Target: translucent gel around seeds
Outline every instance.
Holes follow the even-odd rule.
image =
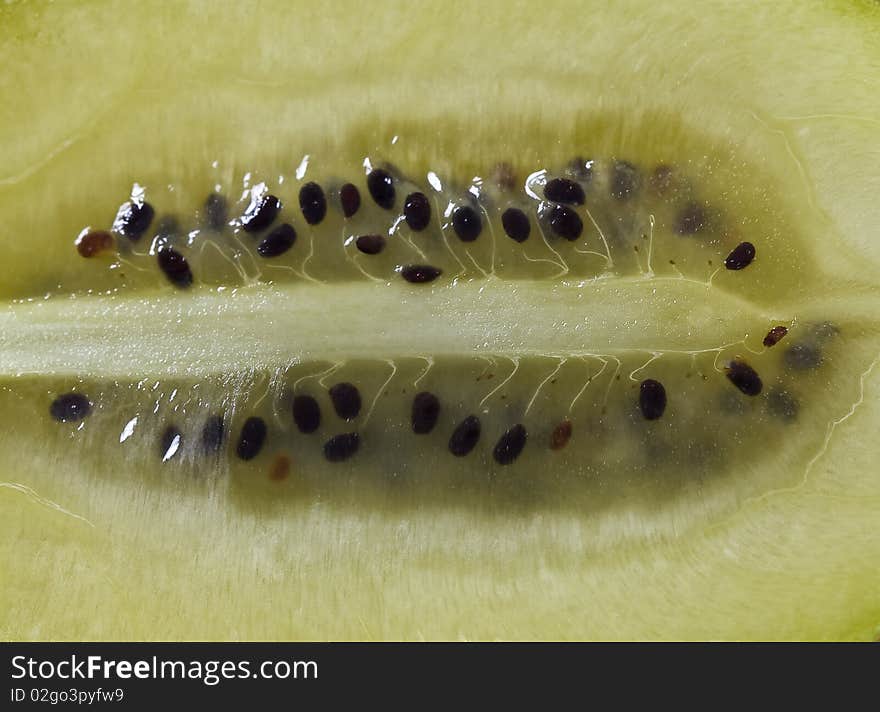
[[[714,491],[706,506],[721,510],[742,499],[794,483],[815,456],[830,414],[842,411],[853,397],[846,374],[864,357],[865,338],[855,325],[798,325],[773,349],[743,343],[694,353],[617,351],[569,356],[494,356],[315,361],[269,370],[199,378],[120,379],[25,377],[6,380],[2,390],[3,414],[27,427],[57,469],[70,462],[89,462],[95,478],[148,478],[157,482],[185,479],[228,494],[237,507],[264,496],[293,507],[324,499],[341,506],[380,502],[401,507],[463,506],[472,509],[562,510],[584,513],[624,506],[658,518],[671,501]],[[88,396],[94,412],[79,421],[60,423],[50,417],[51,403],[70,392]],[[413,432],[413,398],[425,391],[440,403],[436,423],[426,434]],[[663,384],[668,401],[660,417],[648,420],[640,407],[640,384],[653,381]],[[761,377],[761,393],[747,396],[726,375],[730,364],[744,359]],[[528,437],[512,461],[500,464],[492,453],[507,430],[522,427]],[[480,436],[457,458],[449,441],[457,426],[471,416],[479,420]],[[355,454],[337,460],[325,454],[331,440],[352,433],[360,440]],[[304,430],[294,416],[294,401],[313,400],[319,416]],[[268,427],[255,451],[246,434],[257,419]],[[821,362],[797,360],[805,346],[821,351]],[[281,455],[289,460],[283,479],[274,475]],[[572,428],[560,446],[559,426]]]
[[[264,282],[394,280],[401,265],[426,263],[442,270],[446,280],[480,278],[490,273],[504,279],[557,280],[623,276],[698,280],[764,302],[796,293],[817,271],[816,246],[832,239],[823,216],[810,208],[809,196],[794,178],[782,189],[775,173],[791,161],[784,142],[772,133],[752,142],[762,149],[744,154],[739,148],[700,134],[670,116],[658,115],[644,119],[597,117],[586,118],[568,140],[544,140],[545,126],[528,127],[529,144],[482,155],[479,162],[460,156],[443,156],[430,146],[413,155],[421,127],[397,131],[398,140],[364,156],[354,148],[368,142],[355,131],[345,147],[325,155],[309,152],[309,162],[276,158],[243,167],[219,160],[200,162],[163,176],[135,162],[95,182],[70,183],[57,195],[58,206],[35,227],[27,183],[2,191],[0,205],[11,233],[34,235],[29,242],[30,258],[22,255],[19,273],[0,288],[9,298],[164,287],[166,282],[156,267],[155,252],[164,244],[183,253],[198,285],[235,286]],[[146,201],[156,215],[139,240],[118,234],[116,250],[77,261],[72,241],[86,229],[110,230],[121,205]],[[267,260],[256,251],[269,226],[249,233],[250,211],[272,195],[283,205],[271,224],[289,223],[297,232],[297,243],[283,254]],[[545,195],[545,185],[561,179],[573,181],[585,192],[584,205],[569,205],[584,226],[579,238],[569,241],[554,235],[549,219],[554,205]],[[311,182],[320,186],[329,205],[319,223],[310,225],[301,211],[300,191]],[[403,217],[406,196],[424,192],[431,206],[430,222],[423,231],[412,230]],[[369,194],[367,173],[384,169],[394,182],[395,196],[391,209],[382,208]],[[475,211],[484,227],[473,242],[461,241],[451,219],[457,207]],[[521,209],[531,222],[529,238],[521,243],[505,235],[501,215],[510,207]],[[744,240],[756,245],[757,259],[739,276],[724,268],[724,259]],[[78,146],[52,163],[54,172],[76,174],[89,146]],[[358,212],[346,219],[339,192],[347,182],[357,186],[362,200]],[[381,254],[367,255],[357,249],[357,237],[376,234],[387,238]],[[617,193],[621,165],[627,166],[628,191]],[[589,173],[571,168],[588,151]],[[217,221],[216,196],[225,200],[225,220]],[[553,153],[534,155],[534,145],[553,145]],[[626,142],[617,136],[620,121],[630,125]],[[72,242],[65,251],[65,234]]]
[[[265,493],[293,506],[325,499],[338,504],[394,501],[402,506],[560,508],[585,513],[625,506],[662,519],[670,503],[701,499],[700,518],[795,481],[809,466],[830,416],[851,402],[857,375],[869,361],[873,326],[806,288],[818,282],[833,286],[847,262],[818,251],[816,234],[827,227],[821,214],[792,208],[798,189],[772,190],[779,180],[761,177],[769,155],[783,150],[768,134],[766,155],[747,156],[656,116],[626,145],[616,145],[611,122],[590,125],[594,152],[584,159],[582,143],[530,163],[502,154],[482,165],[396,160],[394,144],[366,157],[344,151],[272,168],[231,169],[217,161],[191,167],[184,180],[138,174],[126,188],[109,181],[98,197],[59,212],[55,231],[109,230],[121,204],[147,203],[156,216],[137,236],[116,230],[114,248],[83,258],[73,241],[53,247],[41,278],[57,284],[43,305],[19,294],[18,321],[2,359],[10,414],[24,409],[58,460],[92,461],[96,476],[188,477],[224,492],[240,507]],[[48,418],[52,400],[70,391],[87,394],[95,412],[74,424]],[[441,404],[435,426],[427,433],[412,432],[413,397],[426,390]],[[648,416],[639,396],[645,383],[659,383],[666,399]],[[319,406],[305,430],[293,415],[293,399],[307,397]],[[749,264],[725,265],[746,240],[756,248]],[[428,209],[407,221],[405,207],[418,193],[427,196]],[[339,403],[341,383],[357,389],[358,408]],[[469,421],[478,428],[464,450],[452,442]],[[763,346],[764,335],[781,326],[790,331],[776,347]],[[737,364],[748,364],[754,383],[744,390],[735,378]],[[512,209],[528,223],[511,233],[502,216]],[[432,282],[409,284],[403,278],[414,270],[432,274]],[[66,345],[46,354],[47,333]],[[678,141],[657,144],[656,135],[664,132]],[[284,250],[268,246],[283,231]],[[565,228],[553,217],[566,210]]]

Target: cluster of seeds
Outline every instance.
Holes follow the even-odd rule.
[[[368,257],[383,254],[395,238],[396,225],[405,225],[414,237],[431,229],[448,229],[464,247],[482,239],[492,214],[497,214],[499,227],[512,244],[525,245],[538,233],[558,260],[565,261],[547,240],[574,242],[586,239],[585,213],[601,236],[608,265],[612,263],[609,243],[589,209],[605,202],[611,211],[633,203],[641,193],[649,193],[656,201],[682,201],[669,219],[671,232],[681,238],[699,238],[711,232],[718,217],[706,203],[676,192],[682,179],[671,166],[658,165],[646,180],[634,164],[620,160],[610,161],[601,197],[595,184],[596,161],[575,158],[559,175],[552,177],[541,171],[532,174],[520,193],[511,170],[503,165],[496,167],[492,180],[470,187],[439,216],[430,190],[439,191],[437,179],[422,189],[390,168],[371,168],[364,179],[368,198],[387,217],[382,228],[353,236],[352,242],[358,252]],[[288,215],[282,199],[265,188],[252,194],[240,215],[232,214],[227,200],[221,193],[211,193],[202,206],[198,223],[205,239],[231,228],[251,240],[260,259],[277,260],[297,245],[296,217]],[[90,258],[113,250],[117,237],[135,243],[150,231],[157,212],[140,191],[119,208],[111,230],[86,230],[76,242],[80,255]],[[364,210],[361,190],[354,182],[332,183],[329,189],[312,180],[298,188],[298,215],[311,230],[325,224],[331,205],[349,222]],[[191,262],[174,239],[177,223],[173,217],[159,218],[151,254],[155,255],[160,272],[175,286],[185,289],[195,282]],[[444,273],[443,266],[417,261],[398,264],[394,271],[407,282],[416,284],[432,282]],[[739,271],[753,263],[757,251],[751,242],[739,241],[722,261],[726,270]],[[627,249],[639,250],[639,243],[632,239]],[[580,254],[600,254],[594,251],[579,250]],[[529,257],[531,263],[548,261]]]
[[[414,434],[425,435],[432,432],[437,425],[441,408],[440,399],[432,392],[422,391],[413,398],[411,408],[411,429]],[[245,461],[254,459],[262,450],[266,441],[268,429],[265,419],[259,416],[249,416],[240,428],[235,450],[238,458]],[[57,396],[50,405],[50,416],[58,422],[77,422],[91,415],[92,404],[86,395],[74,391]],[[469,415],[455,427],[448,441],[448,452],[457,457],[463,457],[471,453],[481,439],[482,427],[477,415]],[[336,384],[329,389],[329,394],[336,416],[345,421],[352,421],[360,415],[362,403],[358,387],[346,382]],[[493,451],[495,461],[503,466],[516,461],[526,444],[527,432],[523,425],[517,424],[501,435]],[[293,399],[292,416],[297,429],[304,434],[311,434],[318,430],[322,416],[319,404],[313,396],[301,395]],[[359,432],[344,432],[328,439],[323,446],[324,458],[330,462],[343,462],[356,454],[360,446]],[[227,439],[224,415],[212,415],[204,423],[201,433],[201,445],[205,454],[217,454]],[[163,460],[170,460],[179,450],[183,435],[177,425],[170,425],[163,432],[160,439],[160,450]]]
[[[664,224],[673,246],[702,246],[712,270],[739,272],[755,263],[755,245],[719,228],[722,213],[689,189],[681,190],[682,178],[677,168],[661,164],[646,172],[629,161],[577,159],[556,172],[538,171],[520,187],[509,166],[499,165],[483,185],[439,187],[439,179],[420,186],[389,165],[370,165],[362,182],[309,181],[296,184],[294,195],[260,185],[243,193],[241,203],[233,203],[221,192],[211,192],[201,205],[188,245],[180,240],[182,232],[175,216],[159,215],[140,192],[120,207],[110,230],[88,230],[76,241],[79,254],[89,259],[152,236],[150,253],[164,278],[180,289],[198,282],[199,264],[188,249],[197,241],[232,235],[255,253],[258,264],[278,265],[303,242],[325,248],[342,229],[346,254],[382,271],[402,240],[412,240],[426,259],[397,263],[392,274],[412,284],[431,283],[450,271],[437,256],[443,247],[468,256],[479,270],[479,248],[497,236],[511,252],[543,241],[556,255],[599,254],[588,250],[564,251],[596,236],[603,211],[608,222],[618,225],[617,243],[609,233],[608,259],[615,246],[632,258],[646,239],[640,222],[648,210],[637,201],[650,194],[650,208],[665,204]],[[462,459],[485,448],[497,465],[510,465],[544,441],[549,451],[565,450],[581,424],[573,417],[528,420],[528,409],[507,411],[503,426],[472,404],[450,416],[456,407],[469,402],[470,393],[459,399],[432,387],[407,397],[411,434],[441,436],[449,456]],[[335,464],[354,458],[375,435],[357,421],[363,409],[360,374],[327,388],[332,411],[329,419],[315,396],[300,393],[292,397],[288,418],[299,433],[314,436],[328,420],[346,425],[316,438],[323,445],[313,455]],[[725,400],[709,402],[727,414],[749,412],[746,404],[764,402],[765,411],[787,423],[798,417],[799,400],[758,363],[738,355],[720,364]],[[684,403],[682,383],[662,371],[653,378],[633,379],[626,412],[649,434],[669,433]],[[234,434],[227,413],[215,412],[201,422],[200,438],[193,438],[203,453],[219,454],[230,439],[230,450],[242,461],[254,460],[272,443],[271,421],[250,410]],[[821,343],[834,329],[824,328],[783,348],[779,361],[790,373],[815,368],[823,362]],[[50,404],[50,416],[58,422],[77,422],[89,416],[94,405],[82,393],[65,393]],[[179,454],[186,434],[176,425],[168,425],[158,438],[163,461]],[[762,341],[768,349],[787,337],[787,326],[772,327]]]
[[[440,399],[431,392],[421,391],[412,399],[410,419],[412,432],[417,435],[432,433],[437,425],[441,409]],[[361,412],[362,402],[359,389],[349,382],[334,384],[328,391],[336,416],[345,421],[354,421]],[[478,444],[482,430],[479,418],[470,414],[455,427],[448,441],[448,451],[458,458],[468,455]],[[252,416],[246,420],[241,430],[236,450],[237,456],[243,460],[253,459],[261,451],[267,432],[266,422],[260,417]],[[322,414],[317,399],[308,395],[298,395],[293,399],[292,412],[293,420],[299,432],[309,435],[317,431],[321,424]],[[527,437],[526,428],[520,424],[506,431],[499,439],[493,452],[496,463],[503,465],[512,464],[523,450]],[[353,431],[332,436],[323,444],[323,455],[328,462],[342,462],[354,456],[360,447],[360,434]],[[219,439],[216,433],[222,433],[222,416],[215,416],[204,425],[203,442],[217,443]]]
[[[810,329],[806,336],[790,344],[779,356],[779,363],[790,373],[817,368],[823,361],[822,344],[838,331],[832,326],[823,324]],[[455,458],[464,458],[472,453],[485,436],[486,418],[475,408],[452,423],[445,440],[448,453]],[[411,433],[417,437],[434,433],[440,425],[444,407],[442,397],[432,390],[420,390],[409,398],[407,419]],[[269,439],[269,425],[263,416],[251,413],[240,426],[233,444],[235,456],[242,461],[254,460],[263,451]],[[669,398],[668,385],[655,378],[639,380],[634,409],[646,423],[662,420],[667,412]],[[326,388],[333,417],[346,424],[355,422],[365,409],[360,387],[349,381],[340,381]],[[319,431],[326,416],[317,398],[307,393],[291,394],[288,413],[293,425],[299,433],[310,437]],[[491,451],[494,462],[502,467],[516,462],[529,443],[529,428],[525,422],[515,422],[500,433]],[[726,362],[723,372],[735,392],[751,399],[765,392],[764,382],[754,367],[740,356]],[[56,397],[48,407],[52,419],[61,423],[79,422],[93,412],[93,404],[87,395],[79,392],[68,392]],[[344,462],[355,456],[362,446],[362,436],[358,428],[349,427],[326,438],[322,447],[323,458],[330,463]],[[229,437],[229,426],[224,413],[213,413],[202,422],[198,443],[203,454],[218,455]],[[799,403],[788,390],[773,384],[766,394],[766,409],[783,422],[793,422],[798,415]],[[166,427],[158,439],[162,461],[172,459],[181,449],[185,434],[175,423]],[[546,447],[555,452],[566,448],[574,433],[575,425],[569,417],[555,424]],[[765,341],[767,347],[776,346],[787,334],[787,327],[777,325],[768,331]],[[734,403],[724,407],[730,412],[743,412]]]

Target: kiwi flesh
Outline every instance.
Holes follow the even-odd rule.
[[[10,638],[543,638],[872,638],[879,623],[877,540],[870,531],[879,503],[870,438],[877,420],[878,297],[870,151],[879,144],[875,93],[854,91],[877,76],[876,11],[859,5],[805,6],[794,15],[760,5],[656,8],[623,4],[584,15],[579,5],[540,13],[489,4],[478,19],[530,40],[515,59],[474,28],[447,37],[449,3],[393,23],[374,17],[320,18],[281,4],[270,12],[287,31],[283,44],[241,9],[197,4],[176,9],[146,2],[129,27],[151,28],[135,44],[95,31],[108,22],[109,8],[3,7],[5,105],[0,183],[0,238],[5,249],[0,357],[2,509],[3,635]],[[329,25],[361,45],[368,60],[357,68],[320,50]],[[195,21],[214,28],[180,67],[168,45]],[[125,62],[88,66],[86,83],[64,76],[81,41],[93,56],[125,56]],[[464,57],[478,44],[492,72],[518,80],[510,90],[467,72]],[[800,62],[808,49],[820,57],[827,95],[810,90]],[[416,397],[427,392],[437,398],[434,427],[414,432]],[[528,218],[528,238],[510,237],[504,215],[513,207]],[[294,414],[297,397],[317,405],[319,423],[304,429]],[[849,73],[835,66],[834,46],[856,47]],[[579,34],[606,26],[615,31],[586,49]],[[826,33],[804,49],[796,29],[820,26]],[[687,50],[670,50],[679,27],[692,26]],[[420,194],[430,208],[427,223],[416,215]],[[40,94],[25,90],[31,76],[46,86]],[[267,54],[240,68],[258,45]]]

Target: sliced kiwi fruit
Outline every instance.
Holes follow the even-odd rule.
[[[0,264],[0,527],[0,636],[13,639],[823,638],[872,640],[880,631],[880,538],[874,533],[880,493],[876,472],[880,339],[875,156],[880,148],[880,15],[872,3],[615,3],[534,5],[444,3],[350,10],[271,2],[259,11],[226,3],[125,5],[88,2],[76,6],[10,3],[1,7]]]

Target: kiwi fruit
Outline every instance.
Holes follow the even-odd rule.
[[[880,12],[874,3],[814,1],[784,7],[766,3],[555,3],[549,6],[446,2],[337,9],[272,1],[257,11],[231,3],[76,4],[11,3],[1,6],[0,243],[3,247],[0,364],[0,635],[8,639],[874,639],[880,632],[880,538],[874,533],[880,498],[873,440],[880,418],[876,154],[880,148]]]

